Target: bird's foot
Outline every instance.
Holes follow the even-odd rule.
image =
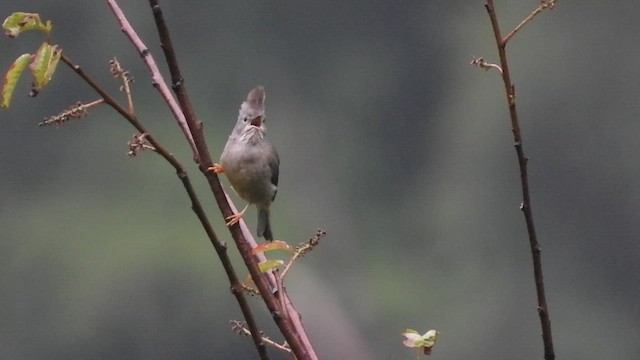
[[[223,173],[224,171],[223,167],[219,164],[218,163],[214,163],[213,166],[210,167],[206,170],[208,171],[212,171],[217,174]]]
[[[227,226],[231,226],[239,222],[242,218],[249,205],[248,203],[243,210],[238,213],[232,215],[226,218],[227,222],[226,224]]]

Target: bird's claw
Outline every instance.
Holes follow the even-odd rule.
[[[241,220],[243,216],[243,212],[239,212],[241,213],[234,214],[226,218],[227,222],[226,223],[227,226],[231,226],[237,223]]]
[[[217,174],[223,173],[224,171],[223,167],[219,164],[218,163],[214,163],[213,166],[210,167],[206,170],[208,171],[212,171]]]
[[[243,210],[237,213],[232,215],[225,218],[227,221],[226,225],[229,226],[231,226],[239,222],[242,218],[249,205],[248,203]]]

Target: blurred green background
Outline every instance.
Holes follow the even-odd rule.
[[[213,157],[219,156],[246,92],[258,83],[266,86],[269,135],[281,156],[280,191],[271,212],[275,236],[293,243],[304,241],[320,226],[329,233],[322,245],[295,267],[287,286],[322,359],[413,359],[413,351],[402,347],[400,332],[408,327],[424,331],[434,328],[442,332],[432,359],[539,359],[543,357],[527,234],[518,206],[521,200],[518,172],[501,81],[495,72],[484,72],[468,65],[473,55],[497,62],[491,27],[481,1],[258,1],[162,1],[194,106],[205,127]],[[242,318],[217,259],[172,168],[150,152],[128,159],[126,142],[135,131],[106,106],[91,111],[91,116],[59,128],[37,128],[36,123],[76,102],[97,98],[69,69],[61,65],[52,83],[35,100],[26,97],[30,84],[23,78],[9,110],[0,111],[0,359],[238,359],[257,358],[249,339],[232,334],[227,321]],[[508,48],[529,164],[535,219],[540,239],[557,359],[632,359],[640,352],[640,168],[638,164],[640,124],[639,1],[611,2],[560,2],[555,10],[543,14],[513,39]],[[188,168],[221,238],[231,240],[175,123],[152,87],[146,70],[103,1],[24,0],[0,5],[2,19],[13,11],[37,12],[54,22],[54,42],[116,96],[119,85],[108,73],[108,60],[115,55],[136,78],[134,92],[138,117]],[[123,2],[124,10],[158,61],[163,59],[147,1]],[[42,40],[40,34],[28,33],[13,41],[0,40],[0,68],[5,69],[20,54],[34,51]],[[508,31],[535,7],[538,1],[496,1],[503,31]],[[262,304],[252,299],[261,327],[276,340],[281,340]],[[247,221],[254,232],[255,210],[250,210]],[[288,358],[272,350],[273,359]]]

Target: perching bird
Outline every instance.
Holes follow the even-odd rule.
[[[220,163],[214,165],[211,169],[217,173],[225,173],[235,191],[248,203],[242,211],[227,218],[227,225],[231,226],[239,221],[250,204],[256,204],[258,212],[257,236],[262,236],[269,241],[273,241],[273,234],[271,229],[269,217],[270,205],[274,201],[277,191],[279,168],[279,158],[275,149],[266,137],[265,114],[265,89],[261,86],[257,86],[248,93],[247,98],[241,105],[237,122],[228,139],[220,159]]]

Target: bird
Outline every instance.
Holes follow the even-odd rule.
[[[246,100],[240,106],[238,118],[221,155],[219,162],[208,168],[218,174],[224,173],[235,191],[247,204],[243,210],[226,218],[228,227],[240,221],[250,204],[255,204],[258,210],[257,237],[263,237],[268,241],[274,240],[270,222],[270,207],[277,194],[280,162],[276,149],[266,137],[265,110],[265,103],[266,93],[263,86],[257,86],[248,93]]]

